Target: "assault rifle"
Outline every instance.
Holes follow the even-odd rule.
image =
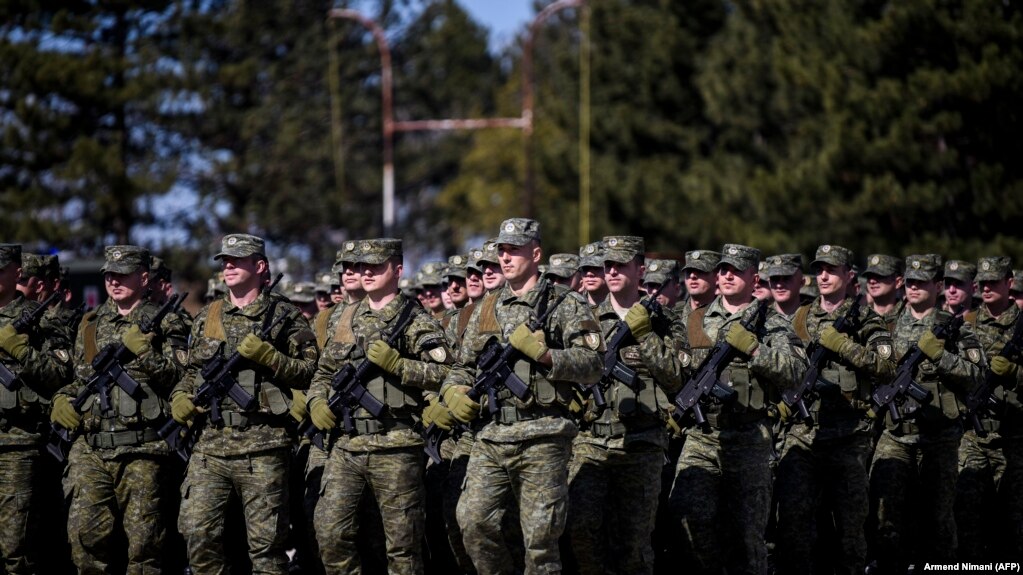
[[[702,411],[701,402],[705,397],[710,396],[722,403],[729,403],[737,399],[736,391],[723,385],[720,381],[721,374],[739,351],[723,339],[717,342],[696,372],[677,395],[674,400],[676,411],[672,416],[678,423],[687,412],[691,411],[697,424],[706,429],[706,419]],[[755,311],[741,321],[742,328],[755,333],[765,323],[769,304],[766,300],[757,300]]]
[[[192,399],[194,406],[210,411],[209,420],[214,423],[220,423],[222,419],[220,404],[225,397],[230,397],[244,412],[257,408],[257,400],[240,385],[237,379],[237,374],[248,360],[236,350],[229,357],[225,357],[222,353],[218,353],[205,362],[200,372],[203,382]],[[179,423],[170,417],[167,422],[158,430],[158,434],[186,463],[190,457],[192,448],[197,438],[201,423],[196,422],[194,427]],[[258,333],[260,339],[267,340],[278,325],[291,318],[293,314],[282,314],[272,322],[268,322]],[[262,290],[267,297],[284,275],[279,273],[274,280]],[[271,306],[270,314],[275,309]]]
[[[993,392],[1000,385],[1006,384],[1006,378],[995,374],[989,367],[981,384],[971,391],[966,397],[964,401],[967,410],[966,415],[978,436],[987,437],[987,432],[981,423],[981,416],[992,408],[998,406],[1000,402]],[[1011,338],[1004,345],[997,355],[1011,360],[1015,360],[1023,347],[1023,314],[1019,314],[1015,322]],[[1010,386],[1015,383],[1010,382]]]
[[[484,395],[488,397],[488,408],[491,415],[500,410],[496,395],[501,388],[505,388],[520,400],[526,400],[530,394],[529,387],[514,372],[511,365],[515,356],[520,352],[509,343],[501,345],[494,336],[488,342],[476,362],[477,376],[473,385],[466,394],[472,402],[479,402]],[[430,424],[423,433],[426,443],[424,450],[431,459],[439,463],[441,459],[439,448],[447,432],[435,424]],[[548,318],[571,292],[565,291],[546,310],[527,325],[530,332],[534,332],[544,326]],[[541,288],[545,293],[547,289],[546,283]]]
[[[799,419],[808,425],[813,426],[813,420],[808,410],[807,401],[811,404],[816,400],[819,390],[833,383],[820,379],[820,370],[832,355],[831,351],[826,348],[818,341],[813,341],[810,346],[809,353],[809,365],[801,384],[794,389],[789,389],[782,392],[783,401],[789,406],[796,409]],[[847,334],[854,330],[859,315],[860,303],[859,298],[853,298],[852,304],[844,315],[834,322],[833,327],[840,333]]]
[[[875,418],[881,416],[886,408],[891,415],[893,422],[899,422],[904,418],[899,407],[910,397],[922,405],[929,403],[933,396],[931,392],[913,381],[913,375],[917,368],[927,357],[915,343],[898,362],[895,376],[890,383],[876,386],[872,394],[873,405],[868,412],[868,417]],[[964,321],[960,308],[945,321],[934,325],[931,330],[935,337],[942,340],[953,338],[957,335]]]
[[[21,316],[11,324],[17,334],[22,334],[34,330],[39,321],[48,309],[50,304],[60,295],[59,292],[53,292],[41,305],[31,312],[24,310]],[[6,388],[11,391],[17,390],[21,383],[17,375],[4,364],[0,362],[0,383]]]
[[[142,390],[141,386],[122,366],[136,357],[123,342],[119,344],[112,343],[104,347],[94,358],[92,362],[93,375],[71,403],[76,412],[82,413],[86,403],[94,394],[99,397],[102,414],[106,414],[111,410],[110,393],[113,386],[117,386],[125,393],[137,401]],[[77,435],[77,430],[69,430],[53,421],[46,450],[60,462],[65,461],[72,444]],[[140,331],[145,334],[153,333],[158,328],[167,314],[178,309],[183,297],[173,296],[164,303],[152,317],[145,320],[139,326]],[[148,290],[142,299],[147,300]]]
[[[350,433],[355,429],[351,414],[360,406],[376,419],[382,415],[386,407],[380,400],[373,396],[365,386],[364,381],[369,372],[375,365],[366,357],[357,367],[348,362],[332,376],[331,383],[332,394],[327,401],[327,406],[335,416],[342,417],[346,433]],[[418,304],[414,299],[408,298],[402,308],[397,320],[385,339],[388,346],[394,346],[413,319],[413,310]],[[298,431],[310,439],[312,443],[321,449],[325,448],[325,432],[315,427],[310,419],[306,418],[298,427]]]
[[[640,387],[638,375],[635,370],[624,364],[619,357],[619,350],[632,335],[631,330],[624,320],[620,320],[616,323],[614,334],[606,343],[602,376],[600,380],[590,385],[584,387],[584,391],[589,392],[596,407],[601,408],[606,407],[606,400],[604,394],[614,381],[619,381],[635,392],[639,393]],[[661,307],[656,298],[664,287],[663,283],[657,290],[651,293],[647,299],[641,300],[641,304],[651,316],[659,312]]]

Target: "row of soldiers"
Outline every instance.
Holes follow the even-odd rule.
[[[570,254],[554,254],[544,270],[539,223],[518,218],[505,221],[493,241],[443,265],[425,265],[413,294],[402,292],[402,242],[390,238],[346,242],[335,258],[337,285],[316,316],[272,291],[265,243],[250,234],[229,234],[215,257],[222,263],[225,294],[213,297],[194,319],[155,296],[150,254],[138,246],[109,246],[103,271],[108,300],[71,327],[47,312],[31,330],[20,325],[40,305],[17,290],[23,269],[19,245],[0,245],[0,347],[17,382],[3,388],[4,527],[0,542],[8,573],[34,572],[24,548],[40,447],[57,430],[72,438],[63,488],[69,503],[67,527],[75,563],[81,572],[103,572],[121,560],[129,573],[160,572],[167,527],[164,485],[174,452],[159,431],[172,419],[194,441],[181,484],[178,523],[193,573],[223,573],[226,511],[233,498],[241,508],[252,572],[285,573],[288,530],[308,521],[310,542],[295,543],[307,572],[356,573],[379,551],[391,573],[422,573],[445,539],[426,527],[427,481],[439,486],[442,526],[459,571],[487,573],[554,573],[568,565],[582,573],[652,573],[657,552],[670,549],[671,571],[763,573],[768,569],[767,529],[773,524],[777,573],[862,572],[869,556],[876,572],[904,572],[908,564],[1020,552],[1021,528],[1018,358],[1001,354],[1020,313],[1008,258],[983,258],[960,288],[949,286],[972,266],[926,254],[905,259],[871,254],[863,273],[866,293],[858,294],[852,253],[839,246],[820,246],[810,267],[818,289],[813,300],[799,304],[802,262],[791,254],[762,259],[757,249],[735,244],[687,253],[683,267],[670,260],[645,260],[643,238],[613,235]],[[894,414],[878,410],[871,392],[894,377],[900,359],[915,348],[927,357],[915,372],[916,383],[931,393],[925,402],[908,398]],[[716,378],[731,400],[701,399],[700,422],[674,401],[712,354],[730,352]],[[997,408],[964,434],[961,399],[990,375],[999,379]],[[806,420],[783,395],[802,382],[815,347],[827,350]],[[136,387],[113,381],[99,394],[96,358],[111,352]],[[975,281],[983,301],[953,337],[931,328],[962,312]],[[209,396],[209,364],[226,359],[234,394]],[[295,460],[297,442],[320,438],[303,465]],[[438,461],[424,468],[424,447],[439,439]],[[663,465],[673,440],[682,446],[676,464]],[[127,543],[126,557],[110,543],[119,528]],[[952,313],[938,309],[941,287]]]

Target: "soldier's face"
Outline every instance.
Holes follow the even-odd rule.
[[[145,288],[148,282],[148,272],[137,270],[127,274],[122,274],[111,272],[105,272],[103,277],[106,290],[109,297],[115,302],[119,304],[129,304],[140,299]]]
[[[1014,299],[1016,304],[1019,309],[1023,310],[1023,292],[1016,291],[1018,292],[1010,292]]]
[[[645,267],[635,258],[627,263],[622,263],[611,261],[605,261],[604,266],[604,279],[610,293],[619,294],[628,292],[639,288],[641,278]]]
[[[591,266],[580,267],[581,277],[581,282],[582,286],[586,292],[598,292],[606,288],[606,283],[604,277],[603,269],[599,267]]]
[[[951,307],[953,307],[968,303],[973,294],[974,290],[972,283],[953,278],[946,278],[944,281],[944,290],[946,303]]]
[[[10,297],[12,297],[17,290],[18,282],[21,275],[21,267],[16,263],[12,262],[0,269],[0,299],[5,300]]]
[[[325,292],[317,291],[315,297],[315,302],[317,310],[321,311],[328,308],[332,302],[331,297],[329,293]]]
[[[466,285],[468,280],[454,276],[449,276],[446,289],[446,293],[451,302],[456,306],[460,306],[469,300],[469,296]]]
[[[797,271],[796,273],[786,276],[770,276],[770,287],[773,298],[776,302],[785,303],[799,298],[799,291],[803,284],[803,277],[802,272]]]
[[[37,277],[20,277],[17,282],[17,290],[23,294],[25,298],[34,301],[43,301],[49,294],[42,295],[46,283]]]
[[[676,279],[670,279],[662,287],[661,284],[653,283],[648,283],[644,284],[645,290],[648,294],[652,293],[658,290],[656,299],[660,305],[668,307],[674,306],[677,302],[680,295],[680,285]]]
[[[224,282],[228,288],[236,287],[245,288],[262,286],[263,277],[268,268],[265,260],[257,256],[236,257],[230,256],[222,256],[222,263]]]
[[[753,288],[757,279],[756,266],[751,266],[742,272],[730,264],[722,264],[717,269],[717,287],[722,296],[741,296],[745,294],[752,294]]]
[[[424,306],[431,311],[438,311],[444,308],[444,303],[442,297],[442,292],[439,285],[428,285],[423,287],[420,296],[420,300]]]
[[[353,264],[348,264],[343,269],[341,276],[342,285],[346,291],[350,292],[354,291],[358,292],[362,292],[361,278],[361,274],[357,265]]]
[[[922,280],[911,279],[906,281],[906,301],[910,304],[919,307],[924,307],[933,306],[936,302],[938,293],[940,289],[940,283],[933,280],[926,281]]]
[[[865,276],[867,281],[867,290],[869,295],[875,299],[882,298],[890,294],[894,294],[898,288],[902,287],[902,280],[901,276],[892,275],[890,276],[880,276],[871,274]]]
[[[686,289],[690,295],[702,295],[710,292],[715,288],[716,275],[712,272],[705,272],[691,268],[684,271]]]
[[[999,307],[1009,301],[1010,295],[1011,278],[1006,278],[999,280],[979,281],[979,286],[983,302],[990,307]]]
[[[491,262],[482,262],[483,273],[482,278],[483,284],[486,290],[491,290],[496,289],[502,286],[504,282],[504,277],[499,264]]]
[[[542,259],[542,251],[534,241],[521,246],[504,243],[498,245],[499,261],[502,272],[506,280],[514,284],[521,281],[525,281],[531,276],[536,275],[539,264]]]
[[[823,263],[817,265],[816,276],[817,283],[820,295],[824,296],[828,295],[839,294],[845,297],[847,288],[853,279],[851,270],[846,266],[835,266],[831,264]]]
[[[360,280],[362,289],[368,294],[384,294],[396,292],[398,283],[404,266],[392,258],[380,264],[357,263],[356,267],[362,276]]]
[[[482,297],[485,288],[483,276],[481,272],[471,268],[467,269],[466,286],[466,291],[469,298],[475,300]]]

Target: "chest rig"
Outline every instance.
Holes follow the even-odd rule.
[[[856,412],[849,415],[855,419],[861,416],[870,406],[872,386],[868,378],[857,375],[855,371],[830,356],[820,368],[816,389],[821,399],[810,406],[810,412],[816,423],[827,426],[835,410],[846,411],[852,410]],[[808,323],[811,305],[803,305],[797,309],[792,321],[793,329],[805,346],[809,346],[812,340]],[[853,320],[853,329],[847,333],[855,342],[858,338],[857,333],[860,326],[859,317]]]

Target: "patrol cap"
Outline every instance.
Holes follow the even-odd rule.
[[[717,266],[718,267],[724,264],[730,265],[741,271],[745,271],[751,267],[757,269],[761,254],[760,250],[748,246],[737,244],[725,244],[722,249],[721,254],[721,258]]]
[[[632,261],[637,256],[642,256],[645,252],[644,238],[636,236],[606,236],[601,240],[605,246],[605,250],[603,260],[618,263],[627,263]]]
[[[680,270],[684,272],[689,269],[694,269],[703,272],[712,272],[717,266],[721,258],[720,252],[705,250],[694,250],[686,252],[684,264]]]
[[[500,264],[499,260],[498,243],[497,238],[490,238],[483,244],[481,256],[476,260],[481,264],[483,263]]]
[[[769,283],[769,274],[768,276],[769,263],[766,261],[760,261],[758,264],[758,285],[763,283],[766,287]]]
[[[662,285],[671,279],[675,279],[679,278],[678,261],[670,259],[651,259],[646,262],[644,275],[642,280],[644,284],[653,284]]]
[[[1023,292],[1023,269],[1017,270],[1013,273],[1013,280],[1010,286],[1010,291],[1015,292]]]
[[[214,299],[226,293],[227,291],[226,284],[221,279],[214,277],[216,278],[209,278],[207,284],[207,290],[205,295],[206,299]]]
[[[587,244],[581,247],[579,251],[579,267],[598,267],[603,268],[605,245],[602,241]]]
[[[311,282],[296,282],[290,285],[285,295],[292,303],[307,304],[315,301],[316,285]]]
[[[978,261],[976,266],[977,270],[975,278],[976,282],[987,281],[995,281],[1004,279],[1008,277],[1012,277],[1011,258],[1004,256],[991,256],[987,257],[981,257]]]
[[[447,269],[447,262],[429,262],[423,265],[416,277],[417,283],[421,286],[439,286],[443,284]]]
[[[479,259],[483,257],[483,247],[477,247],[476,248],[470,249],[468,253],[468,258],[466,266],[467,270],[471,269],[477,271],[478,273],[482,273],[482,266]]]
[[[764,260],[758,268],[758,272],[766,278],[781,276],[784,277],[791,276],[797,272],[802,270],[802,255],[797,253],[788,253],[790,254],[771,255]]]
[[[973,282],[977,272],[977,268],[973,263],[960,260],[948,260],[944,266],[944,277],[951,278],[967,283]]]
[[[511,218],[502,222],[497,240],[497,244],[507,244],[519,246],[525,245],[534,240],[540,241],[540,228],[539,224],[536,220],[524,218]]]
[[[400,278],[398,284],[398,288],[402,295],[409,298],[416,298],[416,290],[414,282],[408,278]]]
[[[942,269],[942,257],[937,254],[917,254],[906,257],[904,279],[909,280],[929,281],[941,279]]]
[[[22,248],[20,244],[0,244],[0,268],[5,267],[11,263],[22,264]]]
[[[852,267],[854,256],[853,252],[847,248],[841,246],[830,244],[825,244],[818,247],[815,254],[815,258],[810,265],[810,270],[816,270],[819,264],[829,264],[835,266],[847,266]]]
[[[569,253],[557,253],[550,256],[547,267],[546,274],[564,278],[571,278],[578,270],[579,258],[577,255]]]
[[[28,253],[22,253],[22,278],[36,277],[42,279],[58,279],[60,276],[60,269],[58,259],[56,255],[44,255]]]
[[[214,257],[214,259],[220,259],[225,256],[236,257],[245,257],[253,255],[260,255],[265,257],[265,243],[262,238],[248,234],[237,233],[225,235],[222,239],[221,250]]]
[[[171,269],[166,264],[162,258],[155,256],[150,256],[150,275],[151,279],[163,279],[166,281],[171,281],[172,273]]]
[[[148,270],[150,258],[150,254],[148,250],[139,246],[131,245],[113,245],[105,247],[105,264],[100,270],[105,273],[108,272],[120,274],[128,274],[140,269]]]
[[[448,257],[444,275],[444,280],[450,277],[465,278],[466,276],[466,270],[468,263],[468,255],[457,254]]]
[[[315,277],[315,289],[317,293],[330,293],[333,285],[339,285],[340,282],[337,274],[327,270],[320,270]]]
[[[819,287],[818,288],[816,277],[811,275],[812,276],[805,276],[799,291],[801,297],[805,297],[815,299],[820,296]]]
[[[357,248],[357,252],[353,263],[363,263],[373,265],[381,264],[393,257],[403,257],[402,240],[393,238],[377,238],[373,239],[359,240]]]
[[[900,274],[904,268],[902,260],[894,256],[882,254],[872,254],[867,257],[867,266],[862,272],[864,276],[873,275],[881,277],[887,277]]]

